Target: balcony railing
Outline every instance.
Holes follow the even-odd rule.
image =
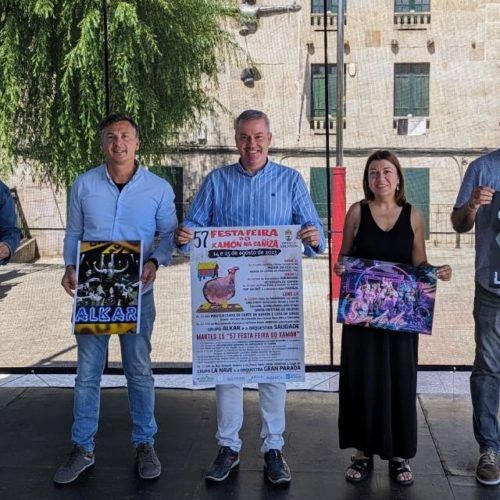
[[[324,17],[323,13],[311,13],[311,26],[318,30],[323,30],[324,24]],[[337,13],[327,13],[327,30],[337,30]]]
[[[326,121],[324,116],[320,116],[318,117],[314,117],[310,118],[311,130],[316,134],[326,134]],[[336,134],[336,116],[330,116],[329,121],[329,128],[330,134]],[[343,122],[343,128],[346,129],[346,120],[344,117]]]
[[[394,12],[394,24],[397,29],[426,29],[430,26],[431,20],[431,12]]]

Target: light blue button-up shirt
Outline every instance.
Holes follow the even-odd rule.
[[[173,249],[173,233],[177,225],[173,190],[168,182],[139,165],[134,175],[120,192],[110,176],[105,165],[101,165],[79,176],[72,187],[67,227],[64,242],[64,259],[66,265],[76,265],[78,240],[91,241],[143,240],[143,262],[152,257],[156,258],[159,264],[168,265]],[[156,230],[159,234],[159,245],[153,250],[153,243]]]
[[[270,161],[254,175],[250,175],[239,162],[218,168],[208,174],[194,199],[188,215],[183,225],[189,227],[271,226],[296,224],[304,227],[313,225],[318,228],[321,242],[315,251],[324,252],[326,245],[322,225],[303,178],[297,170]],[[188,245],[181,248],[187,252]]]

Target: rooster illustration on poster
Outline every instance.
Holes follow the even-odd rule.
[[[219,267],[217,263],[214,267],[213,263],[211,267],[213,277],[204,283],[202,291],[205,301],[196,311],[200,313],[207,312],[239,312],[243,311],[242,305],[235,303],[230,303],[230,300],[235,296],[236,292],[237,277],[236,274],[239,269],[238,267],[232,267],[227,270],[227,274],[223,276],[219,276]],[[204,267],[199,265],[199,270]]]

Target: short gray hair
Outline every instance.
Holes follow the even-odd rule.
[[[241,113],[235,120],[234,125],[234,129],[237,130],[241,123],[246,121],[263,119],[265,123],[268,130],[270,131],[270,121],[268,116],[264,112],[257,110],[249,109]]]
[[[102,137],[104,130],[109,126],[113,124],[121,121],[125,121],[129,123],[134,129],[137,137],[139,137],[139,128],[136,121],[129,115],[124,113],[113,113],[104,118],[102,122],[100,123],[99,128]]]

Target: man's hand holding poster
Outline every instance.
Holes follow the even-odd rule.
[[[297,236],[300,226],[270,226],[261,227],[196,228],[191,246],[191,277],[193,344],[193,379],[195,384],[215,384],[226,383],[304,381],[304,353],[302,291],[302,245]]]

